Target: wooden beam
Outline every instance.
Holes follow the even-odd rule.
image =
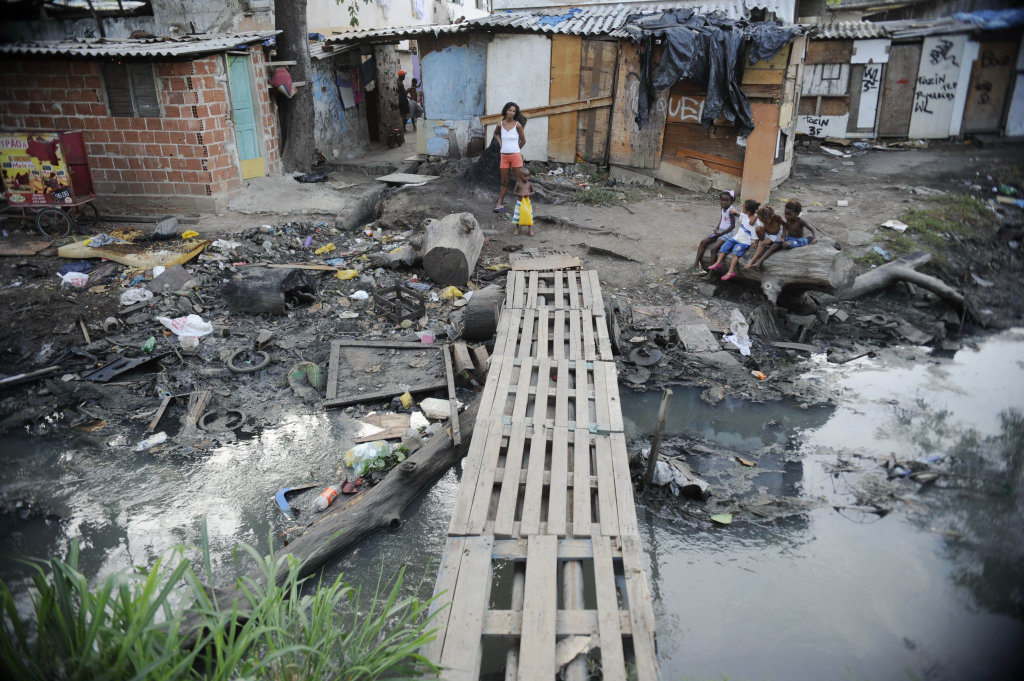
[[[529,118],[545,117],[565,113],[612,106],[612,96],[593,99],[581,100],[574,102],[522,110],[522,114]],[[501,114],[492,114],[479,117],[483,125],[490,125],[499,122],[502,118]]]

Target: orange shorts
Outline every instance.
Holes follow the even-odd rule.
[[[502,153],[500,161],[500,169],[524,167],[524,163],[521,154],[519,153],[508,154]]]

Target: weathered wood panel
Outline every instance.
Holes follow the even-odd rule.
[[[802,92],[804,96],[813,95],[834,96],[848,94],[849,88],[850,64],[814,64],[808,66],[805,71]]]
[[[581,38],[576,36],[556,34],[551,37],[551,70],[549,94],[549,104],[554,105],[577,101],[581,71]],[[577,111],[549,116],[548,129],[548,159],[569,164],[575,160]]]
[[[877,131],[878,136],[905,136],[909,129],[914,99],[914,93],[921,54],[921,43],[916,43],[892,44],[883,84]]]
[[[663,147],[663,157],[684,158],[688,156],[717,158],[742,162],[745,154],[745,148],[736,144],[737,136],[721,134],[715,126],[709,131],[699,124],[687,123],[666,123]],[[687,152],[696,152],[699,156]]]
[[[812,40],[807,46],[805,64],[849,64],[853,52],[853,40]]]
[[[1013,42],[987,42],[981,44],[978,58],[973,64],[969,90],[963,122],[963,132],[998,132],[1001,128],[1004,106],[1014,73],[1014,64],[1017,48]]]
[[[958,88],[964,49],[967,39],[966,35],[928,37],[923,41],[920,67],[917,75],[913,106],[908,135],[917,138],[943,138],[948,136]]]
[[[578,98],[589,99],[612,96],[614,92],[618,42],[602,40],[583,40]],[[602,164],[607,162],[608,154],[609,128],[611,120],[611,107],[581,111],[577,118],[576,152],[589,162]]]
[[[773,168],[778,138],[779,106],[768,102],[751,102],[755,130],[748,136],[743,171],[741,193],[744,198],[752,198],[761,202],[767,201],[770,194]]]
[[[661,151],[669,90],[662,91],[652,104],[649,117],[642,129],[637,125],[636,118],[640,93],[640,82],[641,66],[638,45],[624,42],[619,45],[618,72],[613,106],[609,155],[611,163],[639,168],[657,168],[660,164]],[[656,53],[655,59],[661,56]]]

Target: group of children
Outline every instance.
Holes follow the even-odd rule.
[[[784,218],[775,213],[774,208],[751,199],[744,201],[742,213],[734,208],[735,192],[729,189],[720,194],[721,215],[718,228],[700,242],[693,266],[694,272],[701,275],[719,270],[723,267],[726,256],[732,254],[728,270],[721,280],[726,281],[736,276],[737,265],[748,249],[756,243],[754,254],[750,261],[744,265],[745,269],[759,269],[764,260],[780,248],[789,249],[808,245],[816,240],[815,231],[809,224],[799,217],[802,207],[799,201],[791,200],[785,204]],[[712,258],[717,253],[717,260],[705,271],[701,266],[701,258],[710,246]]]

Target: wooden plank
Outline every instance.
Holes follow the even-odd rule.
[[[553,314],[554,319],[553,332],[553,343],[551,353],[551,357],[555,359],[567,359],[568,355],[565,345],[565,321],[566,311],[562,310],[556,310]]]
[[[587,430],[590,424],[596,421],[596,412],[592,414],[590,408],[590,392],[592,387],[589,380],[588,369],[585,362],[581,361],[575,363],[575,394],[574,413],[570,411],[570,420],[575,420],[576,428]]]
[[[151,432],[155,430],[174,396],[166,396],[163,397],[160,405],[155,413],[153,418],[147,427],[145,432]]]
[[[601,649],[603,680],[608,681],[625,681],[625,665],[622,642],[622,631],[619,625],[620,618],[612,554],[609,539],[600,536],[593,539],[595,589],[597,605],[597,625]]]
[[[534,389],[534,407],[532,415],[534,422],[542,425],[546,424],[548,418],[550,397],[551,365],[551,359],[545,354],[536,359],[537,372],[536,370],[537,380]]]
[[[641,129],[636,122],[636,93],[639,87],[640,74],[644,73],[639,56],[639,45],[629,42],[621,41],[619,47],[614,102],[612,109],[609,155],[609,160],[613,164],[636,168],[657,168],[660,164],[660,159],[665,117],[667,111],[668,89],[659,93],[650,107],[650,116]],[[663,49],[659,46],[652,55],[653,63],[659,63]]]
[[[773,70],[775,69],[748,69],[744,71],[742,82],[742,86],[752,85],[776,84],[781,85],[784,79],[785,73],[783,69]]]
[[[578,290],[579,273],[574,271],[566,272],[568,281],[569,301],[567,308],[572,309],[577,309],[579,306],[579,288]]]
[[[832,64],[849,63],[853,52],[853,40],[811,40],[807,46],[804,60],[806,64],[812,64],[827,63]]]
[[[568,430],[563,426],[554,428],[552,434],[551,457],[551,465],[549,491],[548,525],[547,530],[549,535],[564,536],[566,532],[567,498],[568,492]]]
[[[540,518],[542,507],[543,483],[547,445],[543,429],[535,426],[531,443],[520,530],[521,536],[532,536],[540,533]]]
[[[551,357],[548,344],[549,332],[550,314],[547,309],[537,310],[537,330],[536,351],[535,356],[540,357]]]
[[[543,272],[572,269],[580,269],[582,266],[582,262],[579,257],[562,254],[551,254],[537,257],[521,257],[511,264],[514,271],[534,271]]]
[[[600,285],[599,276],[597,270],[589,270],[584,274],[590,281],[590,285],[594,294],[591,303],[591,308],[595,315],[604,315],[604,303]]]
[[[451,613],[451,604],[455,594],[455,588],[460,566],[464,554],[466,538],[462,537],[449,537],[442,555],[434,590],[434,595],[439,597],[433,600],[428,610],[431,614],[440,611],[432,620],[432,625],[438,628],[436,638],[421,649],[421,653],[434,663],[439,663]]]
[[[602,534],[606,536],[619,536],[619,527],[615,483],[611,461],[611,447],[607,437],[596,437],[594,441],[595,447],[595,465],[598,481],[597,497],[598,519]]]
[[[580,318],[580,309],[569,310],[568,314],[570,331],[569,336],[569,360],[582,360]]]
[[[549,89],[549,103],[553,105],[568,103],[584,98],[580,91],[582,38],[578,36],[559,34],[553,34],[551,38],[551,77]],[[548,122],[548,159],[565,163],[575,162],[577,120],[578,112],[567,113],[550,116]]]
[[[620,394],[618,389],[617,372],[617,368],[615,362],[598,362],[594,364],[596,375],[603,367],[605,376],[604,389],[608,404],[609,412],[609,429],[613,432],[622,432],[624,429],[624,424],[622,416]]]
[[[618,515],[619,531],[621,535],[636,535],[638,531],[636,509],[633,494],[628,455],[624,433],[614,433],[608,436],[611,448],[611,454],[610,458],[616,486],[616,502]]]
[[[769,199],[778,133],[779,107],[771,103],[763,102],[750,102],[755,126],[754,131],[748,136],[741,189],[742,196],[751,198],[763,203]]]
[[[515,357],[520,325],[522,324],[524,312],[523,308],[505,309],[499,319],[499,326],[496,337],[494,354],[500,356]]]
[[[482,655],[481,641],[484,617],[489,600],[491,583],[491,551],[494,537],[483,536],[466,538],[464,555],[456,582],[455,597],[452,606],[440,661],[446,681],[475,681],[479,678]]]
[[[638,536],[632,535],[621,537],[624,570],[632,631],[633,648],[635,655],[637,681],[657,681],[660,677],[654,642],[655,623],[646,576],[642,561],[642,547]]]
[[[533,356],[532,347],[536,314],[536,310],[532,309],[527,309],[523,311],[523,322],[518,330],[519,337],[518,341],[519,345],[516,355],[519,359],[526,359]]]
[[[384,176],[376,177],[377,181],[393,184],[422,184],[439,178],[439,176],[424,175],[405,173],[393,173]]]
[[[520,643],[519,680],[524,681],[535,681],[541,679],[553,679],[555,675],[555,631],[557,607],[557,537],[536,535],[529,538],[526,571],[525,601],[523,611],[522,637]]]
[[[606,361],[613,361],[613,356],[607,322],[607,318],[603,315],[594,317],[597,331],[597,347],[598,359]]]
[[[577,429],[574,434],[573,469],[573,535],[579,537],[592,535],[591,493],[589,483],[590,471],[589,435],[585,430]]]
[[[468,346],[465,341],[459,340],[449,346],[452,354],[454,371],[460,375],[466,372],[473,372],[474,368],[473,361]]]
[[[498,505],[495,515],[494,526],[494,535],[508,537],[513,536],[513,529],[520,488],[520,475],[526,432],[526,428],[524,420],[513,423],[511,434],[506,451],[506,458]]]
[[[337,383],[339,371],[340,357],[340,345],[338,341],[332,341],[330,355],[328,371],[328,379],[326,391],[326,400],[334,400],[337,396]]]
[[[431,382],[411,386],[405,389],[396,387],[387,390],[370,393],[354,394],[339,398],[331,399],[325,399],[322,404],[327,407],[335,407],[367,402],[382,401],[389,400],[406,392],[418,393],[435,390],[447,387],[447,381],[439,379]]]
[[[1003,115],[1005,98],[1011,91],[1011,78],[1014,74],[1016,43],[1004,41],[982,42],[979,48],[979,57],[974,61],[970,78],[962,131],[966,133],[991,132],[999,132]]]
[[[491,422],[486,443],[480,454],[478,471],[475,484],[472,488],[472,504],[468,514],[468,518],[462,526],[463,532],[449,532],[455,534],[479,535],[484,533],[484,527],[488,520],[494,495],[495,479],[495,471],[501,450],[503,425],[500,420],[496,419]],[[453,512],[453,527],[455,522],[455,517]]]
[[[538,273],[538,271],[530,271],[528,274],[528,286],[525,305],[526,308],[536,309],[537,305]]]
[[[568,272],[564,273],[560,271],[555,271],[553,278],[553,299],[550,303],[550,306],[556,309],[560,309],[561,307],[560,302],[564,294],[563,282],[565,277],[572,275]]]
[[[594,330],[595,318],[589,309],[582,312],[581,321],[583,336],[582,351],[583,359],[591,361],[597,359],[597,355],[595,343]],[[603,323],[603,319],[600,319],[601,323]]]
[[[567,427],[569,422],[568,413],[570,373],[568,360],[565,358],[560,358],[556,360],[557,371],[556,376],[556,392],[554,426],[557,427]]]
[[[595,412],[595,419],[598,433],[604,433],[613,432],[610,404],[609,385],[607,379],[606,366],[611,363],[614,368],[614,363],[596,362],[593,366],[593,385]],[[611,388],[617,393],[617,383],[611,383]]]
[[[595,610],[559,610],[556,615],[556,636],[579,635],[592,635],[599,630],[599,613]],[[485,615],[483,634],[489,637],[505,637],[518,638],[522,631],[523,621],[522,612],[513,610],[490,610]],[[627,636],[631,634],[631,624],[628,611],[617,612],[620,633]],[[603,669],[604,678],[609,678],[607,669]]]
[[[513,407],[511,414],[501,414],[504,416],[511,416],[513,424],[516,420],[521,420],[527,418],[527,408],[530,398],[530,390],[532,374],[537,361],[529,358],[523,358],[521,363]]]
[[[612,96],[599,98],[547,106],[523,109],[521,113],[529,119],[552,116],[559,114],[612,106],[613,102]],[[502,118],[501,113],[480,116],[481,123],[486,126],[498,123]]]
[[[491,420],[478,418],[475,424],[473,435],[466,458],[463,476],[453,509],[448,535],[470,535],[470,518],[478,485],[486,464],[485,455],[499,449],[503,426],[500,419]],[[478,414],[483,415],[487,413],[478,408]],[[489,474],[493,480],[493,471],[489,471]],[[486,480],[482,486],[486,489]],[[491,442],[498,443],[492,446]],[[488,488],[487,495],[491,494]]]
[[[452,357],[450,353],[450,346],[446,345],[442,350],[445,366],[447,384],[448,396],[450,407],[450,418],[452,430],[452,441],[456,447],[461,447],[461,437],[458,410],[458,403],[456,397]]]

